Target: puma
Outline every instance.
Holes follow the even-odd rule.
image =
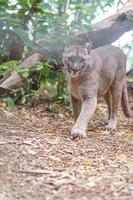
[[[88,123],[95,111],[97,103],[97,99],[102,96],[104,97],[108,107],[108,114],[109,112],[107,130],[110,131],[116,131],[117,121],[118,106],[121,99],[121,105],[125,115],[133,118],[133,111],[129,108],[129,104],[127,91],[126,74],[126,57],[124,53],[117,47],[110,45],[104,46],[91,50],[90,44],[88,43],[84,45],[70,45],[65,47],[63,55],[63,63],[65,68],[67,72],[68,80],[68,88],[74,113],[75,123],[71,130],[71,134],[74,138],[77,137],[86,137],[86,131]]]

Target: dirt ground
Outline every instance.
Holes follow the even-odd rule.
[[[14,111],[10,112],[5,108],[5,104],[1,102],[0,107],[0,200],[14,200],[18,199],[23,200],[69,200],[73,199],[78,200],[133,200],[133,120],[125,118],[121,111],[119,113],[119,120],[118,127],[119,131],[114,134],[108,133],[105,129],[105,124],[107,119],[106,106],[103,104],[98,105],[96,113],[88,126],[87,139],[82,139],[72,140],[68,132],[68,127],[71,127],[73,122],[72,116],[67,112],[60,112],[60,114],[44,111],[43,106],[39,105],[35,108],[17,107]]]

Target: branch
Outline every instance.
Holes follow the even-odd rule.
[[[68,9],[70,1],[71,0],[64,0],[64,4],[63,13],[66,13]]]
[[[77,9],[75,15],[74,20],[77,21],[79,20],[81,9]],[[83,0],[77,0],[78,5],[79,4],[83,4]]]
[[[132,30],[133,28],[133,0],[129,0],[123,7],[123,8],[118,11],[118,13],[111,16],[97,23],[92,25],[92,31],[84,33],[79,33],[77,36],[80,40],[82,44],[86,43],[89,40],[91,40],[93,44],[93,48],[97,48],[97,47],[109,44],[115,41],[126,32]]]

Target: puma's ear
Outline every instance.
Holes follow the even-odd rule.
[[[87,49],[88,53],[89,54],[90,54],[92,46],[92,43],[90,42],[85,44],[85,48]]]

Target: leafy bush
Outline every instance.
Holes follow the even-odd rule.
[[[54,70],[52,66],[50,64],[46,63],[38,63],[30,68],[19,68],[18,66],[18,62],[14,61],[10,61],[10,62],[3,63],[0,67],[0,75],[1,77],[8,76],[12,70],[16,70],[21,76],[26,84],[26,88],[24,88],[14,89],[11,93],[11,97],[7,97],[6,102],[8,106],[14,104],[11,102],[16,102],[23,103],[21,104],[27,103],[31,104],[33,99],[36,97],[39,98],[41,92],[42,93],[43,91],[44,97],[44,98],[49,99],[53,101],[67,101],[68,97],[66,90],[66,84],[65,77],[64,73],[60,70]],[[12,101],[11,99],[12,96]]]

